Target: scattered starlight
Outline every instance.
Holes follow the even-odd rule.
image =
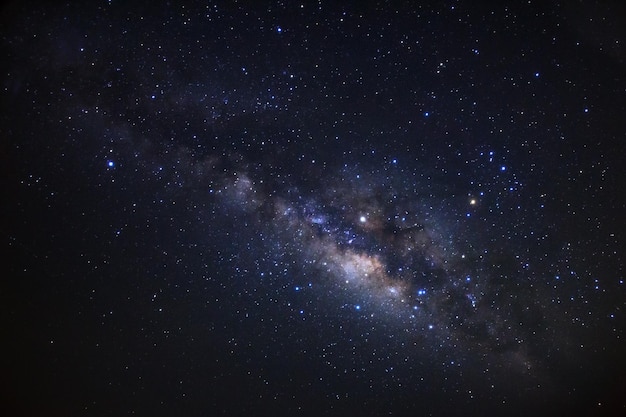
[[[625,401],[617,392],[624,375],[624,247],[626,201],[620,185],[624,164],[624,54],[618,9],[581,2],[562,4],[477,5],[343,4],[324,1],[256,4],[218,2],[137,6],[114,1],[57,6],[14,4],[3,31],[4,135],[8,272],[6,276],[7,357],[21,358],[3,369],[13,383],[5,395],[13,414],[203,415],[218,410],[220,414],[359,415],[611,415],[624,415]],[[25,384],[24,360],[34,382]]]

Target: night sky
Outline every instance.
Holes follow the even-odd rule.
[[[2,110],[0,115],[4,270],[1,289],[3,407],[12,416],[199,416],[230,415],[381,416],[493,416],[626,415],[626,28],[626,7],[617,2],[432,2],[185,2],[127,2],[116,0],[68,3],[15,2],[2,6]]]

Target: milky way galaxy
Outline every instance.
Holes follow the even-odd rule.
[[[493,346],[511,344],[510,348],[516,351],[515,340],[521,340],[510,317],[510,301],[502,311],[494,306],[494,292],[504,290],[485,268],[492,260],[488,250],[478,251],[472,248],[479,243],[460,242],[455,233],[470,233],[457,230],[431,204],[444,207],[447,203],[427,195],[421,200],[421,190],[391,186],[396,176],[406,175],[400,170],[385,175],[361,176],[344,167],[339,174],[319,179],[319,189],[308,190],[312,197],[303,197],[295,187],[289,187],[285,196],[269,195],[246,174],[236,173],[219,180],[220,188],[211,192],[218,195],[216,203],[240,210],[247,227],[268,229],[272,236],[270,246],[279,248],[297,260],[295,272],[302,280],[325,286],[342,308],[350,308],[374,321],[392,322],[409,333],[437,329],[443,330],[442,347],[467,339]],[[263,256],[253,249],[246,257]],[[294,291],[305,289],[306,285],[294,286]],[[458,248],[464,244],[467,254]]]
[[[626,103],[624,9],[612,4],[526,2],[509,5],[491,2],[281,2],[124,2],[112,0],[58,5],[12,2],[2,9],[2,134],[6,269],[3,282],[4,375],[8,382],[1,401],[16,415],[92,415],[485,416],[626,415],[624,337],[626,319],[624,145]]]

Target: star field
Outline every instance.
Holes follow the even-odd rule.
[[[4,248],[8,261],[2,290],[6,380],[2,401],[14,414],[81,415],[507,415],[623,415],[626,411],[624,212],[625,55],[624,8],[617,3],[524,4],[376,2],[345,4],[322,2],[96,2],[84,4],[11,3],[2,9],[2,95]]]

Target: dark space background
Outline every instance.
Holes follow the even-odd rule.
[[[332,2],[126,2],[113,0],[63,3],[8,2],[1,7],[2,68],[1,156],[4,271],[2,282],[2,407],[5,415],[170,416],[257,415],[463,416],[626,415],[625,303],[626,31],[626,8],[619,2]]]

